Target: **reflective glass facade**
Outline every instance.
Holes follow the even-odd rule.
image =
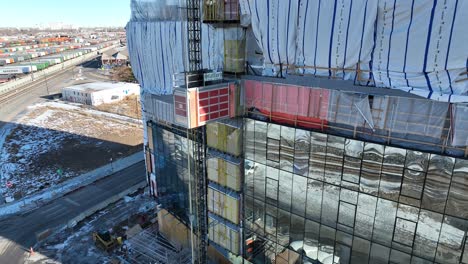
[[[468,246],[466,242],[468,227],[468,160],[461,159],[350,139],[321,133],[307,131],[245,118],[244,127],[245,165],[244,196],[244,239],[255,238],[253,249],[245,248],[244,256],[254,263],[270,263],[281,259],[293,263],[468,263]]]
[[[163,208],[168,209],[180,219],[186,223],[189,223],[190,202],[189,187],[192,186],[192,193],[194,190],[194,179],[193,172],[194,168],[193,151],[191,147],[189,150],[189,145],[193,144],[193,140],[189,140],[181,133],[177,133],[176,129],[171,131],[152,124],[152,135],[154,144],[154,148],[149,150],[154,158],[153,171],[156,177],[158,202],[162,204]],[[190,172],[193,177],[188,177]]]

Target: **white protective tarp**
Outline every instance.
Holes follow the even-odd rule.
[[[184,21],[169,21],[135,22],[130,21],[127,25],[127,40],[131,63],[133,71],[143,90],[157,95],[172,94],[173,80],[173,74],[183,72],[188,70],[187,44],[187,23]],[[223,54],[224,50],[223,37],[223,30],[218,30],[211,26],[204,24],[202,26],[202,67],[213,70],[220,70],[223,66]]]
[[[143,21],[147,22],[152,21],[163,21],[176,20],[178,21],[186,19],[186,0],[131,0],[131,21]]]
[[[452,120],[452,126],[453,130],[452,139],[452,145],[457,147],[462,146],[468,146],[468,105],[464,105],[460,104],[456,105],[455,104],[451,106],[453,115]]]
[[[466,46],[468,39],[468,1],[458,0],[443,1],[431,0],[294,0],[287,1],[276,0],[240,0],[241,10],[245,22],[250,20],[255,37],[264,57],[264,75],[277,75],[278,64],[288,65],[300,73],[339,77],[356,81],[360,84],[401,89],[429,98],[442,101],[468,101],[468,84],[466,75],[468,59],[468,50]],[[369,81],[358,81],[353,71],[359,65],[360,70],[368,71],[360,74],[359,79],[369,79]],[[346,71],[338,69],[351,69]]]

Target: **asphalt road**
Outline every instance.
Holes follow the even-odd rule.
[[[24,263],[30,247],[36,243],[36,234],[48,229],[62,225],[98,203],[131,187],[145,180],[145,163],[141,162],[118,172],[99,181],[68,194],[24,215],[15,215],[0,221],[0,263],[10,264]],[[30,92],[19,96],[0,105],[0,131],[6,123],[14,122],[25,113],[28,107],[33,104],[45,101],[48,94],[56,94],[61,92],[61,88],[76,84],[95,81],[110,81],[106,77],[99,74],[97,69],[100,65],[99,61],[95,59],[66,70],[43,81],[35,83],[34,89]],[[84,77],[81,81],[78,77]],[[81,68],[81,76],[79,73]]]
[[[35,86],[34,90],[30,93],[24,94],[13,99],[5,104],[0,104],[0,130],[7,122],[14,122],[16,118],[24,113],[28,106],[47,100],[48,99],[43,98],[49,94],[56,94],[61,92],[61,88],[81,83],[97,81],[109,81],[109,79],[104,76],[99,74],[97,68],[101,65],[98,60],[95,59],[84,63],[80,66],[75,66],[62,72],[52,78],[47,78],[46,82],[45,81],[34,84]],[[81,68],[83,80],[75,80],[79,73],[79,69]],[[46,78],[41,76],[38,80]]]
[[[92,184],[70,193],[28,213],[24,215],[16,215],[0,221],[0,263],[17,264],[24,263],[29,254],[29,248],[37,242],[36,235],[50,228],[55,228],[64,224],[104,200],[124,191],[130,187],[145,181],[145,169],[144,162],[140,162],[121,171],[115,173]]]

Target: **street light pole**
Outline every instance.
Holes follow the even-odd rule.
[[[51,94],[49,93],[49,89],[47,79],[47,73],[44,72],[45,83],[47,92],[47,95]]]

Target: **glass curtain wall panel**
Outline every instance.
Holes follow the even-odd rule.
[[[422,207],[426,209],[432,210],[440,213],[444,213],[449,188],[454,165],[455,159],[450,157],[443,156],[431,154],[429,166],[424,188],[422,203]]]
[[[255,236],[261,249],[255,258],[262,263],[270,263],[280,259],[292,263],[384,263],[468,263],[467,233],[468,227],[467,199],[468,195],[468,161],[454,158],[355,140],[260,122],[260,126],[254,126],[253,159],[245,159],[244,205],[245,233],[250,237]],[[263,151],[266,144],[266,156],[254,155]]]
[[[450,188],[449,195],[447,203],[446,213],[450,215],[463,218],[468,219],[468,164],[468,160],[457,159],[457,160],[454,166],[452,182]]]

